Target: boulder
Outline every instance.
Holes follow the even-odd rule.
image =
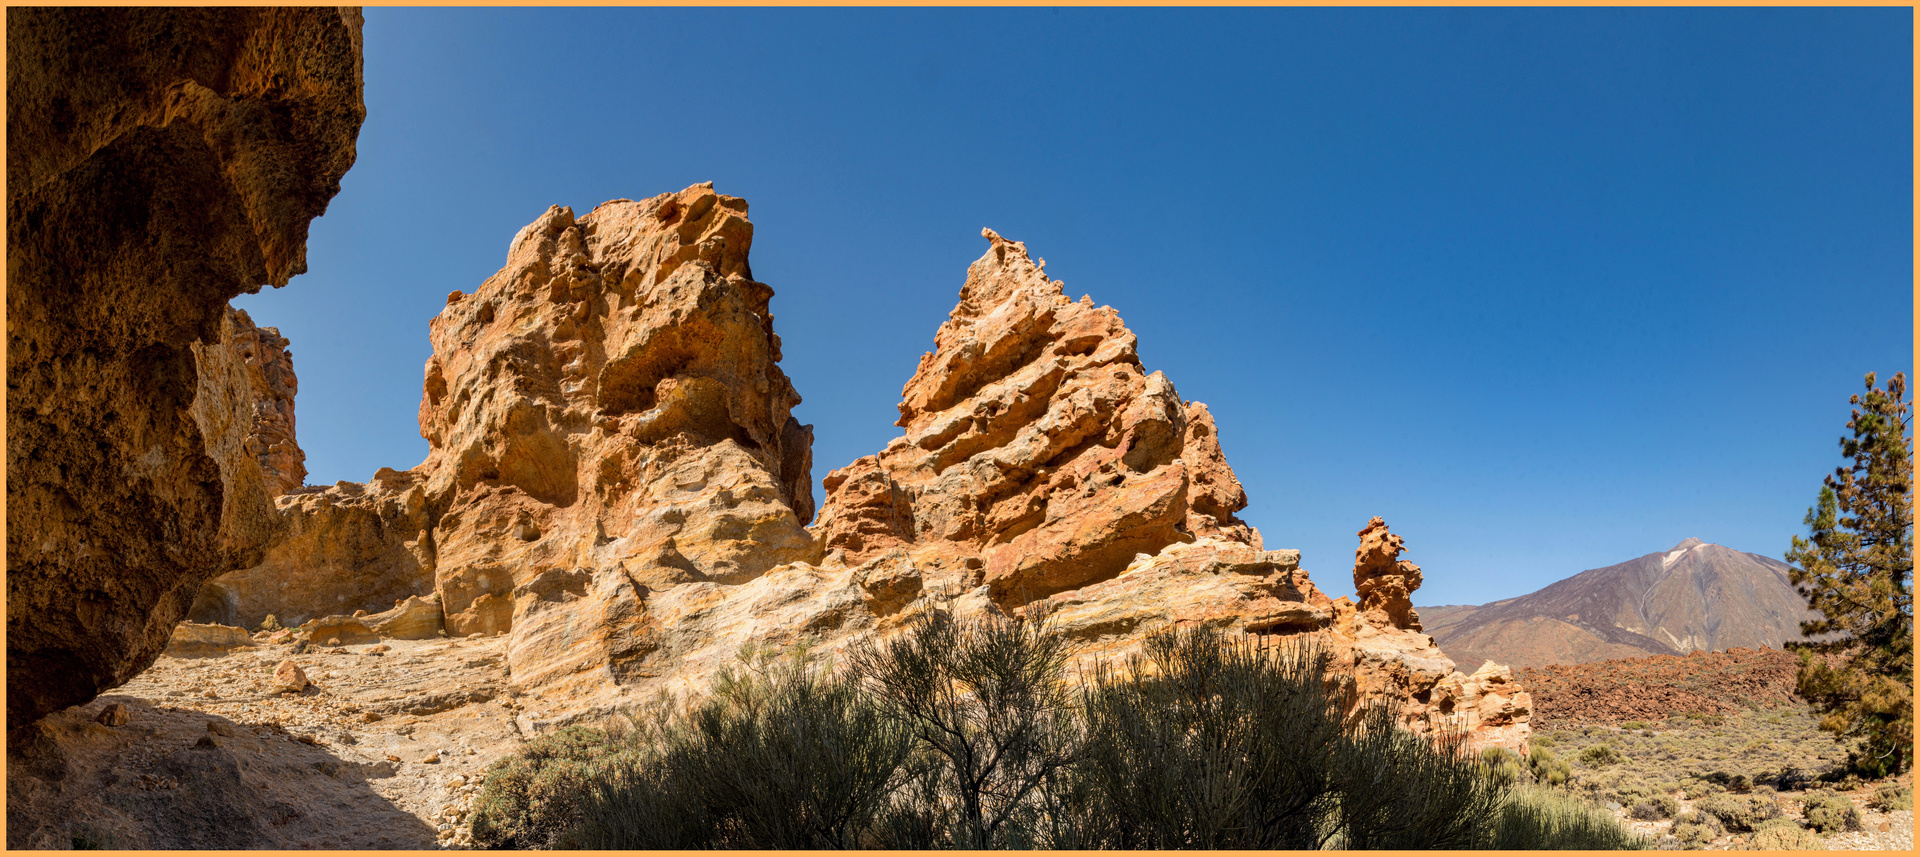
[[[175,656],[191,656],[223,653],[232,649],[254,645],[254,640],[243,628],[225,625],[183,622],[174,628],[166,650],[167,654]]]
[[[268,689],[268,693],[294,693],[302,691],[310,685],[310,681],[302,668],[294,660],[286,659],[277,665]]]
[[[364,622],[383,638],[412,640],[417,639],[430,639],[440,636],[445,629],[440,607],[437,600],[416,596],[411,596],[398,603],[390,610],[364,617]]]
[[[334,615],[310,620],[299,627],[299,633],[315,645],[337,646],[379,642],[381,637],[361,618],[342,615]]]
[[[258,563],[276,525],[270,496],[291,456],[247,413],[231,410],[252,369],[201,355],[231,332],[227,300],[303,273],[308,221],[322,213],[352,161],[362,118],[360,12],[350,8],[61,8],[19,8],[7,14],[8,82],[7,716],[10,731],[120,684],[155,660],[208,577]]]

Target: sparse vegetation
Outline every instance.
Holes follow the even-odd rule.
[[[751,660],[745,673],[721,675],[708,699],[642,720],[656,725],[624,730],[571,729],[530,744],[525,755],[495,765],[475,810],[474,841],[486,848],[1237,848],[1620,848],[1646,845],[1600,808],[1566,792],[1522,784],[1521,759],[1506,750],[1467,755],[1460,735],[1419,736],[1399,728],[1391,707],[1355,700],[1326,653],[1309,645],[1264,649],[1205,630],[1160,635],[1124,666],[1071,685],[1063,679],[1066,644],[1042,622],[929,620],[887,643],[854,652],[842,670],[801,657]],[[1527,763],[1566,783],[1569,769],[1541,747]]]
[[[1740,832],[1754,831],[1762,822],[1780,817],[1781,811],[1776,801],[1763,796],[1726,794],[1716,794],[1698,801],[1695,805],[1699,811],[1714,816],[1729,830]]]
[[[1745,845],[1749,850],[1764,851],[1809,851],[1826,850],[1824,844],[1816,835],[1790,820],[1784,819],[1773,819],[1760,825]]]
[[[1882,812],[1891,812],[1899,810],[1911,810],[1913,806],[1913,791],[1911,786],[1892,782],[1878,785],[1868,802],[1873,808]]]
[[[1803,813],[1809,827],[1823,834],[1862,829],[1860,812],[1847,797],[1828,791],[1816,791],[1808,794],[1803,800]]]

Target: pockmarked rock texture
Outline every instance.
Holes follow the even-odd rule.
[[[1395,699],[1410,729],[1471,731],[1475,743],[1525,748],[1529,699],[1502,667],[1462,674],[1420,629],[1407,597],[1421,576],[1377,518],[1364,533],[1355,572],[1363,604],[1329,598],[1312,583],[1296,551],[1264,549],[1259,533],[1235,516],[1248,500],[1225,458],[1211,412],[1141,365],[1132,335],[1114,309],[1071,299],[1022,245],[987,231],[988,252],[969,268],[958,305],[903,391],[900,438],[828,476],[817,520],[810,491],[810,430],[789,415],[799,398],[779,368],[767,286],[750,279],[747,204],[702,185],[643,201],[614,200],[581,217],[556,206],[515,237],[505,267],[470,294],[455,292],[434,322],[419,423],[431,453],[413,470],[281,500],[298,533],[321,513],[306,497],[407,496],[405,526],[368,527],[368,551],[322,563],[320,542],[281,541],[266,567],[222,578],[220,585],[254,575],[238,602],[291,623],[330,603],[331,616],[307,619],[300,632],[317,644],[371,640],[393,619],[344,614],[376,607],[367,588],[374,555],[413,556],[427,573],[396,611],[439,618],[448,637],[504,634],[510,691],[527,700],[517,728],[528,735],[669,694],[697,694],[742,652],[805,646],[826,655],[903,628],[924,614],[1046,616],[1077,643],[1081,667],[1128,656],[1153,632],[1196,623],[1274,641],[1316,641],[1332,650],[1358,692]],[[271,592],[270,581],[300,579],[335,595],[301,602]]]
[[[198,403],[230,398],[232,404],[216,409],[217,414],[229,414],[242,425],[232,433],[244,436],[244,448],[238,453],[255,460],[267,497],[276,497],[301,487],[306,477],[305,455],[296,442],[295,401],[297,382],[287,341],[275,327],[258,328],[247,312],[228,307],[221,323],[221,335],[215,343],[193,343],[201,391]]]
[[[934,576],[988,586],[991,599],[1004,608],[1113,578],[1141,554],[1153,554],[1170,545],[1207,538],[1259,548],[1258,534],[1233,515],[1248,502],[1219,448],[1213,421],[1204,405],[1183,401],[1162,373],[1146,373],[1136,353],[1135,338],[1112,308],[1070,299],[1021,245],[985,229],[989,252],[970,267],[958,304],[904,389],[898,424],[906,431],[880,452],[831,473],[824,482],[828,496],[816,530],[827,550],[840,550],[856,564],[900,546]]]
[[[1361,599],[1359,608],[1373,624],[1418,631],[1422,629],[1417,613],[1412,608],[1410,594],[1423,583],[1420,567],[1397,556],[1404,550],[1404,539],[1390,533],[1382,517],[1375,516],[1358,534],[1360,539],[1353,576],[1356,593]]]
[[[155,659],[208,576],[257,563],[273,526],[263,454],[274,469],[290,462],[285,450],[250,444],[255,415],[221,412],[228,388],[198,374],[193,344],[221,342],[228,299],[303,272],[308,221],[322,213],[352,161],[362,116],[360,14],[353,8],[20,8],[7,14],[8,396],[7,420],[8,730],[119,685]]]
[[[422,481],[412,472],[382,468],[368,484],[344,482],[325,488],[301,488],[274,501],[284,523],[258,564],[214,579],[202,588],[189,615],[192,620],[260,628],[268,615],[274,615],[277,623],[292,627],[318,617],[361,610],[382,612],[401,600],[432,591],[434,561],[432,532],[433,522]]]

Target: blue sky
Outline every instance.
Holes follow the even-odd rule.
[[[366,9],[366,120],[344,188],[311,231],[308,275],[235,304],[290,337],[300,380],[297,427],[313,483],[368,479],[378,466],[411,467],[426,455],[416,424],[428,322],[454,288],[470,291],[500,266],[513,233],[556,202],[582,213],[608,198],[640,198],[706,181],[751,203],[754,276],[772,285],[785,369],[805,399],[795,414],[816,427],[815,478],[888,442],[900,389],[953,304],[984,225],[1027,245],[1070,292],[1116,307],[1139,338],[1143,362],[1211,409],[1268,548],[1294,547],[1330,594],[1348,594],[1356,530],[1382,514],[1427,574],[1415,604],[1485,603],[1695,537],[1778,558],[1834,465],[1851,395],[1869,372],[1912,371],[1912,14],[1909,9],[1209,10]]]

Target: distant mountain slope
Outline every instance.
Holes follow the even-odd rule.
[[[1607,567],[1585,571],[1529,594],[1479,606],[1424,607],[1418,611],[1426,632],[1466,670],[1488,660],[1521,667],[1764,646],[1779,648],[1786,641],[1800,639],[1799,622],[1811,616],[1802,598],[1791,588],[1786,563],[1690,538],[1669,549]]]

